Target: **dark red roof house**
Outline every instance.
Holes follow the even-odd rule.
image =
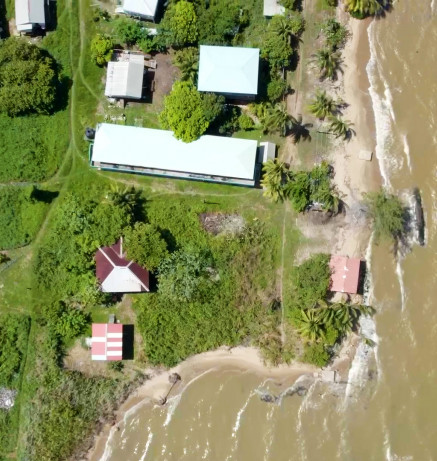
[[[349,258],[345,256],[332,255],[329,265],[331,270],[331,292],[339,292],[351,294],[356,294],[358,290],[359,279],[360,275],[360,259],[353,258]]]
[[[149,272],[134,262],[126,259],[126,255],[123,251],[123,240],[121,237],[118,242],[112,246],[99,248],[95,255],[96,265],[96,275],[101,287],[101,291],[111,293],[122,293],[145,292],[149,292]]]
[[[92,341],[91,350],[92,360],[111,361],[118,361],[123,359],[123,324],[92,324]]]

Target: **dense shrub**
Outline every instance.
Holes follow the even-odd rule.
[[[18,247],[30,243],[38,230],[41,224],[47,209],[47,203],[38,200],[36,196],[37,189],[33,186],[20,187],[16,186],[5,186],[0,188],[0,207],[1,211],[0,218],[0,249],[8,249]]]
[[[304,348],[304,352],[302,356],[302,361],[308,363],[312,364],[318,367],[322,367],[326,366],[330,359],[330,355],[327,351],[323,343],[307,343]]]

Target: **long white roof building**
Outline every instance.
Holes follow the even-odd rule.
[[[131,15],[140,17],[140,18],[154,21],[156,14],[158,4],[159,0],[123,0],[121,9],[123,13]]]
[[[255,96],[258,92],[259,55],[260,53],[259,49],[254,48],[216,46],[209,46],[201,45],[199,59],[198,86],[198,91],[214,92],[231,95],[244,96]]]
[[[191,143],[185,143],[175,138],[173,132],[169,131],[121,125],[103,123],[97,126],[94,142],[90,151],[90,162],[92,166],[103,169],[172,177],[250,186],[255,186],[255,169],[257,158],[257,141],[218,136],[206,135]]]

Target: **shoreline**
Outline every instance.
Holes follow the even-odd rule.
[[[144,405],[152,404],[159,404],[159,400],[168,393],[171,386],[167,377],[173,373],[178,373],[182,379],[175,387],[170,397],[181,394],[191,383],[205,373],[229,369],[244,373],[248,372],[263,377],[274,378],[283,384],[290,383],[290,385],[303,375],[309,375],[313,376],[321,370],[311,364],[295,363],[288,365],[282,364],[273,368],[265,365],[257,348],[240,346],[232,348],[225,346],[218,349],[192,356],[170,369],[149,368],[143,372],[151,377],[137,388],[120,406],[114,413],[114,422],[105,424],[99,434],[95,435],[93,446],[88,452],[84,459],[90,461],[99,461],[105,459],[104,454],[107,446],[118,427],[123,423],[128,416]]]
[[[366,66],[370,58],[370,49],[367,33],[371,20],[362,21],[351,18],[340,7],[336,10],[338,19],[349,27],[351,36],[343,51],[344,72],[340,81],[338,95],[349,104],[344,113],[344,118],[352,122],[357,133],[349,142],[334,143],[331,154],[335,172],[335,181],[349,208],[361,202],[362,194],[378,188],[382,183],[380,168],[375,154],[376,142],[376,130],[372,102],[368,91],[369,85]],[[171,386],[167,377],[172,373],[177,373],[182,377],[182,381],[176,385],[172,397],[181,394],[191,382],[208,372],[231,369],[241,372],[248,372],[265,377],[275,378],[283,383],[294,383],[300,376],[310,374],[315,377],[322,370],[309,364],[296,363],[274,367],[265,366],[257,348],[239,346],[234,348],[224,347],[190,357],[171,369],[147,369],[143,371],[151,377],[129,396],[114,413],[115,423],[104,425],[103,429],[95,437],[93,445],[84,459],[91,461],[99,461],[105,459],[105,452],[112,435],[128,416],[144,405],[157,404],[160,399],[167,394]],[[357,231],[357,226],[351,222],[336,235],[335,251],[353,257],[363,257],[370,239],[370,231],[362,227]],[[327,369],[336,371],[341,377],[348,376],[359,342],[358,335],[350,335],[343,343],[340,352]],[[371,150],[373,154],[371,162],[358,159],[359,150]]]

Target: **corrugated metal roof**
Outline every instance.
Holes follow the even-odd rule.
[[[238,94],[256,95],[258,91],[259,49],[255,48],[230,47],[216,46],[209,46],[201,45],[200,49],[198,83],[198,90],[223,93]]]
[[[131,13],[137,14],[140,16],[154,17],[156,13],[158,2],[160,0],[124,0],[123,4],[123,8],[126,12]]]
[[[257,148],[257,141],[217,136],[206,135],[191,143],[185,143],[176,139],[170,131],[102,123],[97,127],[92,154],[92,161],[112,164],[125,165],[171,171],[187,172],[202,175],[210,175],[231,178],[236,178],[253,180],[254,176]]]
[[[275,15],[280,15],[284,14],[285,10],[283,6],[279,4],[278,0],[264,0],[264,7],[263,12],[264,16],[271,17]]]
[[[126,259],[125,255],[122,248],[122,239],[111,247],[103,247],[98,250],[95,256],[96,264],[96,276],[100,283],[102,292],[115,293],[128,293],[149,291],[149,272],[135,263]]]
[[[44,0],[15,0],[15,15],[17,28],[19,31],[28,29],[27,25],[38,24],[44,26],[45,22]]]
[[[360,259],[353,258],[349,258],[345,256],[333,255],[331,258],[329,265],[331,270],[331,291],[353,294],[357,293],[360,273]]]
[[[129,61],[108,62],[105,92],[106,97],[115,97],[140,99],[142,94],[144,71],[144,56],[140,55],[132,55]]]
[[[112,360],[110,361],[118,360],[122,360],[123,350],[123,324],[92,324],[92,337],[91,348],[92,360]]]

